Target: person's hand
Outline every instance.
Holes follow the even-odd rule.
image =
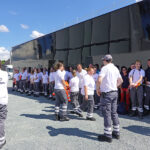
[[[134,83],[131,83],[130,86],[130,88],[132,88],[136,86]]]
[[[150,82],[148,81],[147,80],[146,85],[150,85]]]
[[[85,95],[85,100],[88,100],[88,95]]]
[[[102,95],[101,94],[100,89],[99,89],[96,91],[98,96]]]

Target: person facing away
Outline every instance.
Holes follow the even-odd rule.
[[[73,109],[73,113],[77,114],[80,118],[81,117],[83,116],[79,109],[80,106],[79,103],[78,99],[79,95],[79,79],[76,74],[76,70],[72,70],[72,78],[70,80],[69,84],[70,90],[70,94],[71,102]]]
[[[117,112],[117,108],[118,92],[118,88],[122,83],[123,82],[122,78],[118,69],[112,62],[112,60],[113,60],[111,55],[105,55],[102,59],[104,65],[100,72],[99,77],[97,83],[97,95],[101,96],[100,103],[101,108],[104,119],[104,134],[98,136],[98,140],[104,142],[112,142],[112,136],[117,139],[121,138],[120,137],[119,120]],[[113,123],[113,133],[112,130],[112,121]]]
[[[1,71],[2,65],[0,60],[0,150],[6,143],[5,134],[4,127],[5,127],[4,123],[6,119],[7,115],[7,111],[8,99],[8,92],[7,88],[8,78],[8,73],[6,71],[2,71],[2,69]]]

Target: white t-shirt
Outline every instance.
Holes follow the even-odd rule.
[[[34,74],[34,82],[39,82],[40,80],[39,81],[40,77],[40,74],[38,73],[39,74],[35,73]]]
[[[39,81],[43,80],[42,79],[42,77],[43,73],[41,71],[39,74],[38,72]]]
[[[83,77],[87,74],[86,70],[81,69],[83,70],[79,73],[78,71],[77,74],[77,75],[79,79],[79,88],[82,88],[83,81]]]
[[[19,81],[19,77],[20,75],[21,74],[17,73],[13,75],[15,76],[13,78],[17,81]]]
[[[43,84],[47,84],[48,82],[48,75],[46,74],[44,75],[42,75]]]
[[[145,71],[143,69],[137,70],[138,69],[134,69],[132,70],[131,70],[129,74],[129,78],[132,77],[132,83],[136,83],[140,78],[141,76],[144,77],[145,77]],[[141,85],[142,83],[144,81],[141,81]]]
[[[101,77],[103,77],[102,84],[101,82],[100,88],[101,92],[105,92],[116,91],[118,90],[117,83],[118,79],[121,78],[122,78],[118,69],[114,64],[111,63],[103,67],[99,75]]]
[[[30,77],[30,82],[33,83],[34,83],[34,75],[31,74]]]
[[[4,71],[0,70],[0,104],[3,105],[7,105],[8,103],[8,92],[7,88],[8,78],[8,73]]]
[[[69,84],[70,88],[70,92],[79,92],[79,79],[76,75],[76,77],[74,77],[71,79]]]
[[[26,80],[27,78],[27,72],[26,71],[22,73],[22,77],[21,80]]]
[[[55,81],[54,76],[55,76],[55,72],[51,72],[49,76],[49,82],[54,82]]]
[[[94,95],[95,82],[93,78],[93,77],[88,74],[86,74],[83,78],[82,86],[81,93],[82,95],[86,95],[85,94],[84,86],[87,86],[87,89],[88,93],[87,91],[88,95]]]
[[[69,72],[64,70],[63,72],[62,70],[62,72],[64,76],[65,81],[68,81],[69,77]]]
[[[54,80],[55,78],[55,85],[54,89],[64,89],[64,87],[62,83],[62,80],[64,80],[64,75],[62,71],[61,70],[57,70],[55,73]]]
[[[100,74],[96,73],[93,75],[93,78],[95,82],[95,91],[96,89],[96,83],[98,79],[99,75]]]

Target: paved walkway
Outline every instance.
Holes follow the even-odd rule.
[[[25,96],[15,92],[11,92],[11,88],[9,88],[9,97],[8,118],[6,122],[6,131],[7,145],[2,149],[7,150],[150,150],[150,116],[145,118],[141,121],[138,120],[138,118],[130,118],[127,116],[120,116],[121,128],[121,140],[113,140],[113,143],[110,144],[106,143],[101,143],[97,141],[97,137],[99,133],[103,133],[103,118],[96,113],[94,115],[98,121],[94,122],[87,121],[83,118],[80,118],[73,115],[70,115],[71,120],[68,122],[58,122],[54,121],[54,102],[50,101],[43,97],[38,98],[30,97]],[[86,116],[86,113],[83,114]]]

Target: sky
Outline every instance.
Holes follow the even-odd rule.
[[[25,42],[44,35],[55,31],[86,20],[117,9],[134,3],[142,0],[1,0],[0,3],[0,60],[7,60],[9,57],[9,52],[13,46],[18,45]]]

